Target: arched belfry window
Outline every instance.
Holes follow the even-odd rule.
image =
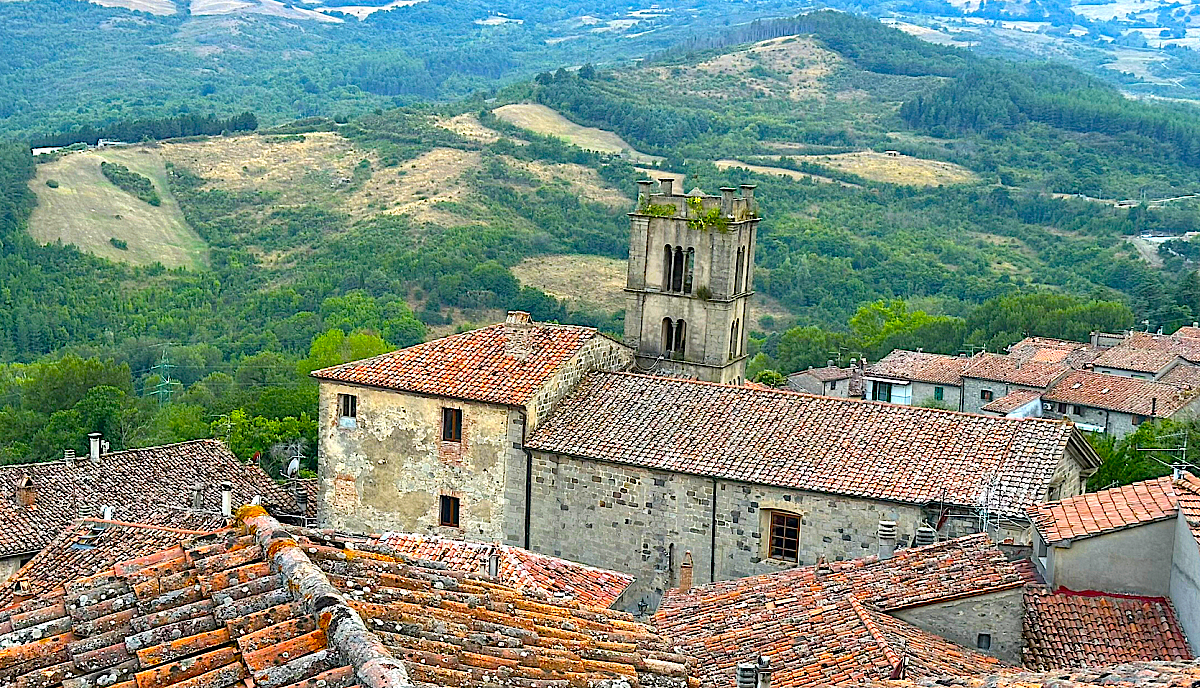
[[[695,252],[694,248],[688,248],[685,255],[684,268],[683,293],[692,293],[694,272]]]
[[[737,329],[738,327],[736,319],[735,321],[731,323],[731,330],[729,348],[729,358],[732,359],[736,354]]]
[[[672,350],[674,339],[674,330],[672,320],[668,317],[663,319],[662,324],[662,345],[661,350],[664,355],[669,355]]]
[[[663,271],[662,291],[669,291],[671,283],[671,275],[673,260],[673,247],[667,244],[664,248]]]
[[[674,344],[673,351],[680,357],[684,356],[686,349],[686,322],[681,319],[675,323],[674,340]]]
[[[742,284],[744,272],[745,252],[745,247],[739,247],[737,252],[734,283],[734,294],[743,292],[743,284]]]
[[[682,291],[683,287],[684,271],[684,253],[681,247],[676,247],[674,253],[671,282],[671,291],[678,292]]]

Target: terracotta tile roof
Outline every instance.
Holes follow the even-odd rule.
[[[835,366],[827,366],[819,368],[812,368],[791,374],[794,376],[801,375],[808,375],[822,382],[827,382],[848,379],[852,376],[852,372],[850,368],[842,368]]]
[[[647,627],[626,614],[521,592],[479,575],[397,561],[386,556],[347,549],[313,531],[284,528],[260,508],[244,507],[238,514],[247,531],[227,531],[136,560],[120,563],[96,576],[71,581],[63,588],[0,613],[0,686],[7,688],[220,688],[248,686],[259,688],[363,688],[523,686],[653,686],[657,688],[698,688],[693,661],[678,654]]]
[[[1072,368],[1064,362],[1049,362],[1034,360],[1027,360],[1015,355],[1002,355],[990,353],[981,353],[972,358],[970,365],[962,372],[962,377],[1002,382],[1043,389]]]
[[[298,510],[293,495],[274,482],[258,465],[243,464],[218,440],[200,440],[104,454],[97,464],[82,456],[71,463],[62,461],[0,466],[0,523],[0,557],[40,550],[73,521],[84,516],[99,516],[102,505],[112,506],[114,520],[173,526],[178,513],[192,506],[192,485],[201,485],[202,510],[217,514],[221,505],[220,482],[231,481],[235,503],[245,503],[260,495],[265,504],[283,514],[293,514]],[[32,508],[18,501],[18,484],[28,477],[37,493]]]
[[[195,538],[198,534],[214,532],[225,527],[225,519],[218,514],[200,514],[192,512],[173,513],[174,527],[108,521],[100,519],[80,519],[69,525],[10,579],[0,585],[0,608],[10,606],[15,599],[25,599],[46,593],[74,579],[89,577],[122,561],[152,554]]]
[[[1169,475],[1124,486],[1080,495],[1059,501],[1036,505],[1029,509],[1031,519],[1044,541],[1051,543],[1072,538],[1086,537],[1173,517],[1177,508],[1177,496]]]
[[[1177,365],[1161,376],[1158,380],[1159,382],[1181,388],[1200,388],[1200,366],[1187,363],[1182,363]]]
[[[883,613],[887,609],[979,594],[1023,586],[1019,572],[983,534],[899,552],[895,558],[881,561],[873,557],[863,560],[835,563],[823,574],[814,566],[700,586],[685,592],[669,589],[654,619],[660,630],[687,654],[699,658],[704,678],[717,686],[733,685],[733,666],[768,654],[776,670],[771,683],[780,688],[828,684],[841,685],[888,678],[903,655],[907,658],[909,676],[992,673],[1004,666],[996,659],[959,646]]]
[[[1156,373],[1180,358],[1177,354],[1153,349],[1141,349],[1125,346],[1117,346],[1106,350],[1094,360],[1094,365],[1122,370],[1149,373]]]
[[[1042,396],[1042,392],[1037,390],[1021,389],[1016,389],[1006,395],[996,399],[982,407],[982,410],[1002,414],[1006,414],[1017,409]]]
[[[894,350],[879,361],[866,367],[864,374],[869,376],[911,380],[939,384],[961,386],[961,376],[963,371],[971,362],[970,358],[903,350]]]
[[[315,371],[311,375],[319,379],[439,396],[518,406],[528,403],[543,384],[586,343],[599,335],[596,329],[578,326],[535,323],[528,331],[528,355],[515,355],[510,348],[511,338],[504,323],[446,337],[371,358]]]
[[[1120,346],[1128,348],[1156,350],[1176,354],[1193,363],[1200,363],[1200,338],[1178,335],[1160,335],[1142,332],[1131,332]]]
[[[1196,399],[1200,391],[1195,389],[1183,389],[1170,385],[1152,381],[1087,371],[1073,371],[1057,383],[1042,396],[1047,401],[1073,404],[1150,417],[1168,418]]]
[[[1200,543],[1200,479],[1190,473],[1184,472],[1180,479],[1174,481],[1173,485],[1177,498],[1178,507],[1182,512],[1194,538]]]
[[[1164,598],[1140,598],[1104,595],[1083,595],[1065,591],[1053,594],[1042,590],[1030,589],[1025,595],[1023,664],[1030,669],[1050,670],[1154,660],[1192,660],[1186,637],[1169,601]]]
[[[1085,453],[1089,452],[1070,424],[1040,419],[1012,419],[779,391],[770,391],[626,373],[593,373],[585,377],[555,413],[531,436],[526,446],[543,451],[651,468],[790,488],[923,504],[942,500],[951,505],[973,506],[983,502],[987,484],[994,483],[992,509],[1021,518],[1028,506],[1040,500],[1069,443]]]
[[[1174,332],[1172,336],[1182,338],[1200,338],[1200,327],[1186,326],[1180,328]]]
[[[1190,661],[1169,662],[1137,662],[1049,672],[1026,672],[980,676],[956,676],[922,677],[899,681],[875,682],[867,685],[892,688],[912,688],[918,686],[925,688],[1139,688],[1191,688],[1200,678],[1200,662]]]
[[[1062,363],[1073,368],[1083,368],[1103,352],[1089,343],[1041,337],[1027,337],[1006,349],[1010,355],[1028,361],[1048,363]]]
[[[487,572],[489,556],[494,552],[498,557],[498,581],[517,589],[539,591],[551,597],[575,600],[591,606],[610,607],[635,579],[630,575],[593,567],[509,546],[449,539],[429,535],[398,533],[385,533],[377,541],[385,552],[444,564],[455,571],[470,572]]]

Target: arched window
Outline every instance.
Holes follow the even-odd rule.
[[[742,282],[744,267],[745,251],[744,247],[739,247],[737,252],[734,283],[734,293],[737,294],[742,292]]]
[[[664,318],[662,322],[662,353],[668,356],[672,349],[674,338],[674,329],[670,318]]]
[[[674,336],[674,345],[673,350],[677,355],[682,356],[685,354],[686,346],[686,322],[681,319],[676,322]]]
[[[695,252],[694,248],[688,248],[685,257],[683,288],[684,293],[691,293],[693,285]]]
[[[671,245],[666,245],[664,249],[662,291],[670,291],[671,279],[671,272],[673,261],[673,251]]]
[[[671,291],[677,292],[682,291],[684,271],[684,253],[680,247],[675,247],[673,264],[672,268],[671,285]]]
[[[736,354],[736,346],[738,325],[736,319],[731,325],[731,337],[729,347],[729,358],[732,359]]]

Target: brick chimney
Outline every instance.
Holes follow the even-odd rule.
[[[36,505],[37,489],[33,482],[32,478],[27,474],[23,474],[18,482],[16,490],[16,498],[18,505],[28,508],[32,508]]]
[[[693,584],[693,563],[691,551],[685,551],[684,557],[680,567],[680,577],[679,588],[680,592],[688,592]]]
[[[532,342],[533,324],[529,313],[521,311],[509,311],[506,319],[502,326],[503,333],[505,340],[505,354],[521,360],[529,356],[532,352]]]

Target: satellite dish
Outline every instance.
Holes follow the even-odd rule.
[[[297,477],[300,469],[300,457],[297,456],[292,458],[287,467],[286,471],[287,477],[292,478]]]

